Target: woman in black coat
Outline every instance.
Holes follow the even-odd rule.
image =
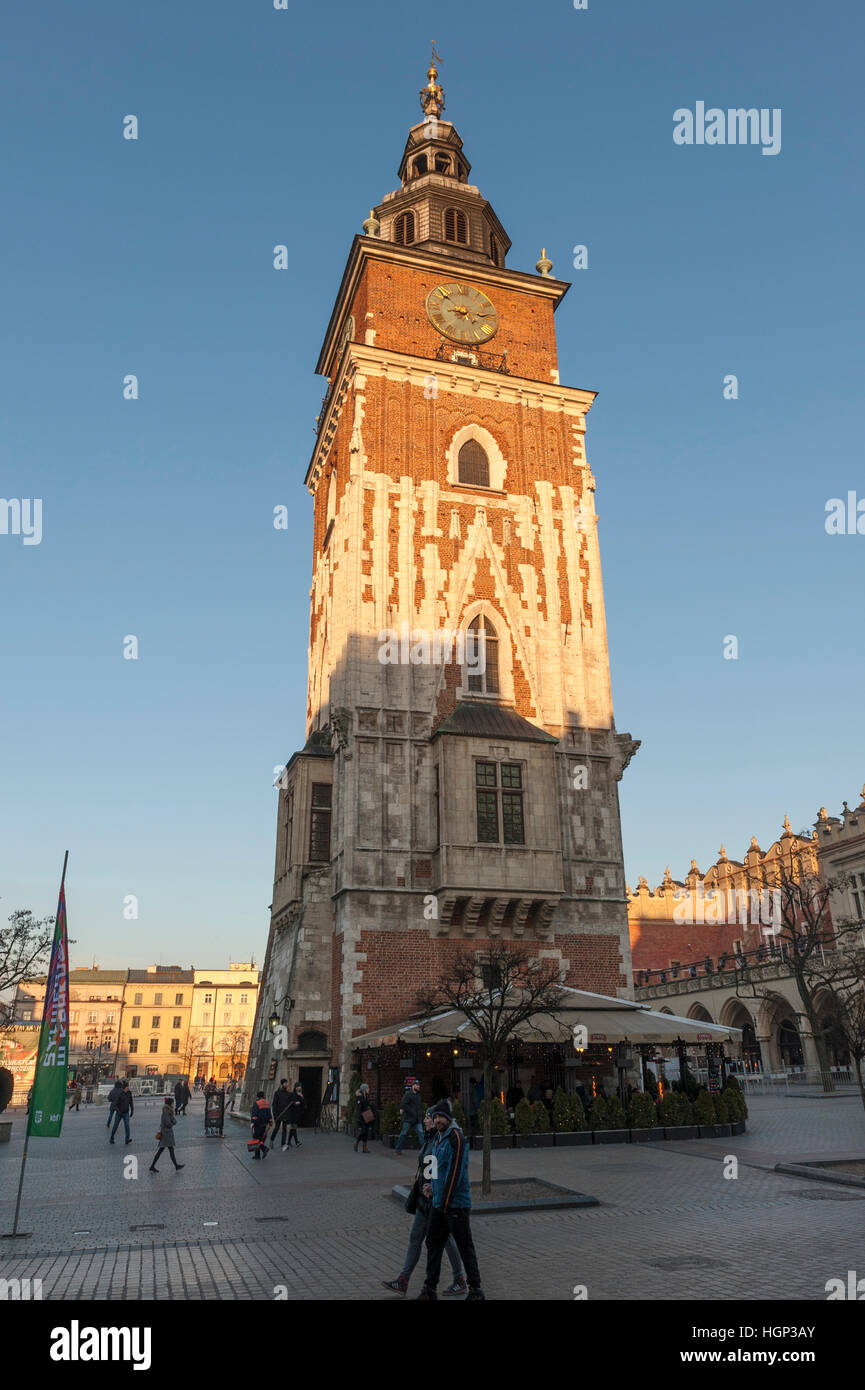
[[[165,1097],[160,1122],[160,1133],[159,1146],[149,1170],[153,1172],[158,1172],[156,1165],[163,1152],[167,1149],[175,1169],[179,1170],[186,1165],[177,1163],[174,1150],[175,1142],[173,1131],[176,1121],[174,1113],[174,1103],[172,1097]]]
[[[289,1148],[293,1137],[296,1146],[300,1146],[301,1142],[298,1137],[297,1128],[303,1118],[306,1107],[306,1103],[300,1083],[296,1083],[293,1089],[287,1110],[289,1129],[287,1144]]]
[[[358,1145],[362,1142],[364,1154],[370,1152],[367,1143],[368,1138],[372,1137],[375,1121],[374,1108],[371,1100],[368,1083],[362,1083],[356,1094],[356,1103],[358,1132],[354,1144],[354,1150],[358,1152]],[[364,1112],[373,1114],[371,1120],[364,1119]]]

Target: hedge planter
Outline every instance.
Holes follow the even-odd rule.
[[[554,1135],[554,1147],[565,1146],[592,1145],[592,1135],[591,1131],[585,1131],[557,1131]]]
[[[746,1132],[746,1120],[741,1120],[732,1123],[731,1130],[732,1135],[739,1135]]]
[[[596,1130],[592,1132],[593,1136],[593,1142],[596,1144],[623,1143],[629,1141],[629,1130],[624,1129],[602,1130]]]
[[[508,1134],[506,1135],[491,1135],[491,1150],[512,1149],[514,1146],[514,1134]],[[470,1145],[473,1150],[478,1151],[483,1151],[483,1135],[477,1135],[470,1138]]]
[[[517,1134],[515,1137],[515,1147],[520,1148],[529,1148],[552,1147],[554,1143],[554,1136],[553,1132],[540,1132],[531,1134],[523,1135]]]
[[[698,1137],[698,1126],[670,1126],[664,1128],[664,1136],[666,1140],[678,1141],[694,1139]]]
[[[730,1137],[732,1132],[732,1127],[730,1123],[725,1124],[703,1125],[699,1125],[699,1138],[715,1138]]]
[[[659,1132],[657,1127],[644,1127],[642,1128],[631,1128],[629,1131],[631,1142],[648,1142],[663,1137],[663,1129]]]

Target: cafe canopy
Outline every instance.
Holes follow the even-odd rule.
[[[562,1044],[570,1042],[579,1048],[624,1043],[664,1045],[735,1042],[741,1039],[741,1029],[681,1017],[653,1010],[638,1002],[560,986],[560,998],[553,1008],[518,1024],[511,1036],[526,1042]],[[351,1039],[351,1047],[363,1050],[403,1043],[474,1043],[480,1040],[477,1028],[462,1010],[452,1009],[429,1014],[417,1014],[401,1023],[374,1030]],[[520,998],[515,991],[514,1007]],[[584,1034],[576,1033],[582,1026]]]

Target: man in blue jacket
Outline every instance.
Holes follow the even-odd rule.
[[[438,1133],[432,1154],[427,1160],[430,1170],[430,1178],[423,1188],[423,1194],[433,1201],[426,1243],[428,1254],[425,1282],[418,1299],[435,1300],[443,1253],[448,1237],[452,1235],[463,1262],[469,1288],[467,1301],[484,1299],[478,1265],[470,1227],[471,1200],[468,1167],[469,1149],[468,1140],[454,1120],[446,1102],[440,1102],[429,1110]]]

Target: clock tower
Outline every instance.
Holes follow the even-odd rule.
[[[415,993],[467,945],[481,960],[493,941],[514,940],[532,955],[559,961],[567,984],[613,995],[629,990],[630,956],[617,783],[639,744],[614,726],[592,473],[585,454],[586,418],[595,393],[559,383],[554,315],[568,291],[543,252],[534,272],[508,267],[509,236],[477,186],[455,125],[444,119],[444,96],[434,61],[421,94],[422,120],[410,129],[398,170],[399,186],[374,207],[351,245],[316,368],[329,381],[305,482],[314,506],[306,745],[289,760],[280,783],[272,920],[247,1090],[275,1074],[267,1018],[273,1013],[284,1029],[278,1075],[296,1074],[308,1090],[322,1089],[329,1067],[352,1068],[352,1037],[403,1020],[414,1008]]]

